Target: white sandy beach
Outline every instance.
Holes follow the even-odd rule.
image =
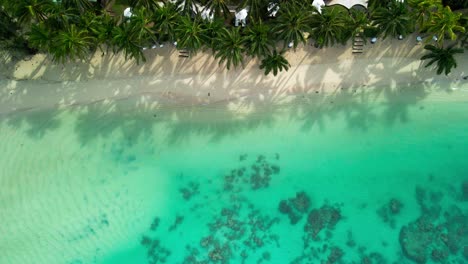
[[[309,45],[300,47],[295,51],[291,50],[287,52],[286,56],[291,65],[290,69],[275,76],[265,76],[258,66],[258,61],[246,59],[246,67],[228,71],[213,58],[211,51],[201,52],[189,58],[178,57],[178,51],[170,45],[144,51],[148,62],[138,65],[132,60],[125,60],[123,53],[115,56],[110,53],[105,55],[98,51],[89,62],[71,63],[64,65],[51,62],[49,57],[39,54],[25,60],[16,61],[7,54],[1,55],[0,72],[0,113],[29,109],[87,103],[108,99],[116,99],[139,95],[151,95],[151,102],[147,102],[142,96],[142,103],[157,105],[163,102],[182,104],[203,104],[212,102],[239,99],[246,97],[256,100],[277,102],[286,96],[302,93],[333,92],[343,89],[355,89],[378,86],[397,87],[398,84],[406,84],[447,82],[459,86],[468,83],[463,77],[468,76],[468,55],[457,56],[458,66],[449,76],[437,75],[434,69],[424,68],[425,63],[419,60],[424,53],[423,44],[417,45],[414,35],[402,40],[388,39],[377,43],[365,45],[363,54],[352,55],[351,45],[320,49]]]

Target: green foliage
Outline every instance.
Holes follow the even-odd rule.
[[[0,40],[6,40],[11,39],[17,36],[17,31],[19,28],[19,26],[7,12],[1,9],[0,10]]]
[[[243,0],[241,4],[240,3],[240,7],[248,7],[249,11],[249,17],[253,20],[257,21],[261,19],[266,19],[267,7],[270,1],[268,0]]]
[[[128,3],[131,7],[138,9],[141,8],[146,8],[144,9],[151,11],[155,11],[159,6],[158,2],[159,3],[164,2],[160,0],[129,0]]]
[[[169,2],[161,6],[157,6],[157,7],[153,15],[152,20],[154,23],[154,27],[160,41],[175,40],[175,29],[179,23],[180,16],[179,13],[179,9],[177,5]]]
[[[348,12],[341,7],[335,6],[337,7],[328,7],[322,8],[322,14],[316,13],[312,15],[311,24],[311,31],[310,29],[311,36],[315,41],[317,46],[321,48],[322,47],[333,45],[336,43],[344,43],[349,38],[351,30],[355,30],[349,27],[351,21],[347,19],[349,16]],[[363,23],[357,20],[356,23]],[[364,19],[360,17],[356,19]]]
[[[367,12],[359,9],[351,9],[349,12],[351,20],[347,21],[349,23],[349,27],[354,28],[359,31],[369,27],[371,21]]]
[[[194,20],[187,16],[181,17],[180,23],[175,30],[177,38],[178,43],[178,47],[189,50],[195,52],[201,48],[203,44],[209,42],[209,39],[206,33],[207,29],[203,27],[203,23],[199,17]]]
[[[311,21],[311,17],[312,15],[311,10],[302,10],[298,7],[291,5],[286,5],[281,7],[278,13],[278,17],[274,20],[274,24],[273,31],[277,34],[277,38],[284,41],[284,46],[285,46],[292,42],[295,50],[300,42],[306,44],[306,39],[303,33],[311,30],[309,25]]]
[[[122,23],[122,24],[114,28],[112,32],[112,41],[113,49],[114,53],[123,51],[125,55],[125,59],[135,59],[138,65],[141,61],[145,62],[146,60],[142,51],[142,47],[140,46],[138,41],[135,35],[134,28],[128,23]]]
[[[408,4],[412,11],[411,14],[412,18],[416,21],[416,23],[422,30],[429,21],[431,17],[432,13],[438,10],[438,8],[442,6],[441,1],[442,0],[408,0]]]
[[[28,24],[34,21],[39,22],[44,21],[47,17],[47,11],[55,4],[50,0],[21,0],[11,4],[14,11],[14,15],[18,20],[22,24]]]
[[[55,35],[51,42],[51,46],[48,51],[52,54],[54,60],[63,63],[67,62],[69,60],[71,61],[79,59],[79,60],[83,60],[87,58],[91,49],[95,44],[95,38],[89,35],[88,31],[84,29],[79,29],[73,23],[70,27],[62,31]]]
[[[443,5],[445,6],[449,6],[452,10],[456,10],[461,9],[468,8],[468,0],[442,0]]]
[[[203,3],[205,7],[213,12],[216,17],[220,17],[223,16],[224,18],[228,18],[230,14],[229,11],[229,9],[227,5],[228,0],[206,0],[206,3]]]
[[[145,7],[138,9],[134,9],[133,16],[127,21],[131,29],[133,35],[135,39],[139,44],[141,46],[146,46],[157,41],[153,28],[151,17]],[[171,33],[174,34],[174,32]]]
[[[246,51],[248,55],[253,56],[262,57],[270,53],[270,50],[275,44],[274,40],[270,32],[270,25],[264,24],[261,20],[259,21],[248,25],[244,32],[244,46],[246,47]]]
[[[265,69],[265,75],[268,75],[271,71],[275,77],[279,72],[283,70],[287,71],[289,69],[290,65],[289,63],[284,56],[284,51],[283,51],[279,53],[275,50],[274,49],[273,53],[269,54],[262,60],[260,65],[260,69]]]
[[[393,0],[386,6],[379,7],[375,9],[371,15],[374,23],[379,29],[382,34],[384,39],[389,36],[396,37],[400,35],[407,35],[413,31],[414,25],[406,2],[400,2]]]
[[[28,34],[29,39],[28,37],[29,45],[32,47],[44,52],[49,52],[49,48],[51,47],[52,37],[52,33],[48,29],[42,21],[41,23],[35,24],[31,26],[31,30]]]
[[[456,40],[458,35],[454,32],[458,32],[462,33],[465,32],[465,28],[460,25],[461,13],[455,13],[451,11],[450,7],[446,6],[447,7],[442,7],[438,9],[438,11],[433,13],[430,20],[425,27],[426,31],[437,36],[438,38],[439,45],[442,45],[444,39],[446,35],[452,40]]]
[[[222,31],[225,27],[224,21],[222,19],[216,18],[212,20],[214,21],[202,20],[202,25],[205,30],[205,33],[207,37],[207,41],[205,43],[207,47],[214,49],[216,43],[216,39],[218,35],[218,33]]]
[[[75,8],[67,8],[62,5],[52,5],[48,10],[48,18],[44,21],[46,26],[53,31],[63,30],[66,28],[70,27],[71,24],[78,24],[80,21],[80,15]]]
[[[85,13],[85,12],[90,10],[93,9],[92,3],[87,0],[61,0],[61,4],[62,4],[64,8],[76,9],[77,10],[81,13]]]
[[[180,9],[181,15],[188,16],[190,16],[196,13],[194,9],[195,4],[196,4],[200,1],[196,0],[178,0],[176,4],[176,5],[180,7]]]
[[[116,25],[116,21],[111,17],[107,14],[102,14],[104,15],[97,16],[90,12],[88,12],[81,17],[80,28],[84,28],[88,29],[90,35],[95,38],[97,42],[95,45],[106,44],[108,48],[111,44],[113,30]]]
[[[371,11],[375,10],[375,9],[383,7],[384,8],[385,8],[389,5],[396,0],[368,0],[368,6]]]
[[[423,56],[420,60],[429,60],[428,64],[424,67],[428,67],[435,63],[436,63],[437,74],[441,74],[443,71],[447,76],[451,72],[452,68],[456,68],[457,64],[454,55],[459,54],[464,52],[463,49],[452,46],[446,48],[433,46],[434,45],[424,45],[424,49],[428,50],[430,53]]]
[[[226,68],[229,70],[231,66],[238,67],[239,65],[243,65],[244,60],[243,55],[246,50],[244,45],[244,41],[241,35],[238,27],[229,29],[223,28],[219,33],[216,39],[216,43],[214,47],[215,53],[215,58],[218,59],[220,64],[226,62]]]
[[[123,7],[132,6],[132,18],[111,17],[102,7],[115,2],[108,0],[100,0],[95,6],[87,0],[64,0],[56,2],[51,0],[0,0],[0,42],[26,49],[32,48],[49,53],[59,62],[78,59],[85,59],[89,53],[103,47],[111,48],[115,52],[124,52],[126,58],[134,58],[138,63],[146,60],[141,49],[156,42],[177,41],[180,48],[196,51],[204,47],[212,49],[215,57],[228,68],[243,65],[245,55],[262,59],[262,69],[275,74],[289,67],[283,56],[283,52],[275,51],[276,41],[283,42],[285,48],[290,42],[295,49],[300,43],[307,43],[307,32],[316,42],[316,46],[323,47],[346,42],[349,38],[361,33],[365,36],[374,36],[382,33],[384,37],[406,35],[414,30],[415,23],[424,32],[438,36],[438,47],[443,50],[444,38],[455,40],[463,47],[468,46],[467,18],[447,7],[442,7],[442,0],[407,0],[403,3],[393,0],[369,0],[369,9],[372,14],[355,9],[347,10],[339,6],[324,7],[321,14],[316,13],[309,0],[179,0],[175,3],[168,0],[118,0],[114,3]],[[239,4],[238,8],[249,7],[249,20],[246,28],[233,28],[225,22],[230,16],[227,4]],[[206,6],[214,15],[214,21],[202,20],[193,10],[195,4]],[[277,18],[268,18],[267,9],[270,2],[280,6]],[[448,71],[457,64],[453,59],[454,64],[444,67],[442,71]],[[446,54],[439,50],[431,50],[432,54]],[[447,52],[456,52],[456,49],[446,48]]]

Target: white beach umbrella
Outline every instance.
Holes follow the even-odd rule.
[[[238,26],[238,23],[241,22],[242,26],[245,26],[246,22],[246,19],[248,15],[248,9],[246,8],[244,8],[239,11],[235,13],[235,26]]]
[[[369,6],[368,5],[368,0],[332,0],[328,2],[328,6],[339,4],[344,6],[349,9],[355,5],[361,5],[365,7]],[[404,1],[402,0],[397,0],[400,1]]]
[[[314,0],[312,4],[317,10],[317,12],[321,14],[322,5],[323,6],[325,6],[324,0]]]
[[[124,17],[130,18],[133,14],[131,11],[131,8],[129,7],[127,7],[124,11],[123,13]]]
[[[205,8],[201,11],[200,15],[202,19],[210,21],[213,21],[214,17],[214,14],[209,8]]]
[[[235,15],[236,19],[243,20],[245,20],[247,18],[248,14],[248,10],[245,8],[241,10],[240,11],[235,13]]]
[[[276,15],[279,10],[279,8],[280,8],[278,4],[271,2],[270,2],[267,7],[267,11],[268,11],[270,17],[276,17]]]

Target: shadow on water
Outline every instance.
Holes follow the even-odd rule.
[[[34,139],[40,139],[45,136],[48,132],[52,132],[60,127],[61,123],[59,115],[61,115],[59,111],[54,110],[52,111],[26,111],[15,114],[4,119],[3,122],[19,131],[23,129],[25,133],[29,136]]]
[[[110,136],[117,131],[120,132],[122,137],[131,144],[139,138],[144,136],[149,137],[153,136],[152,132],[154,124],[158,121],[155,117],[155,115],[151,110],[136,106],[130,107],[128,102],[113,101],[108,103],[104,102],[95,103],[83,106],[76,107],[73,111],[77,114],[75,131],[81,144],[85,145],[97,138],[105,138]]]
[[[86,145],[98,137],[107,137],[119,129],[125,138],[152,137],[155,125],[165,126],[167,133],[165,137],[168,144],[181,144],[192,136],[203,136],[212,141],[216,141],[257,128],[273,126],[277,121],[279,115],[287,114],[291,120],[299,122],[303,130],[315,128],[326,131],[327,121],[344,118],[348,128],[364,131],[383,118],[390,125],[412,121],[409,110],[428,95],[430,84],[412,85],[395,85],[397,81],[406,78],[405,73],[399,73],[399,69],[407,67],[411,60],[395,58],[392,63],[372,70],[374,77],[375,88],[368,89],[365,84],[371,80],[371,73],[363,62],[357,59],[350,60],[350,66],[345,69],[334,63],[310,75],[312,80],[296,80],[300,91],[284,91],[280,88],[294,75],[285,74],[275,79],[263,79],[259,70],[243,77],[229,76],[222,74],[208,76],[216,83],[230,83],[230,86],[258,87],[247,96],[235,97],[231,100],[206,104],[199,102],[196,106],[174,107],[163,107],[166,102],[159,93],[154,97],[145,93],[127,99],[127,94],[120,94],[113,99],[77,106],[68,107],[65,111],[69,111],[76,115],[76,124],[75,131],[81,144]],[[66,66],[50,64],[46,66],[45,72],[53,72],[62,67],[62,77],[77,79],[109,74],[112,68],[127,76],[136,75],[162,77],[186,70],[189,71],[194,64],[200,64],[205,71],[209,72],[218,66],[217,61],[203,64],[194,57],[194,61],[172,61],[168,58],[163,65],[153,64],[136,65],[128,63],[123,65],[114,55],[104,55],[103,63],[98,66],[82,63]],[[27,134],[34,138],[40,138],[46,133],[60,127],[59,110],[47,110],[8,116],[4,118],[8,125],[16,127],[27,124]],[[321,86],[314,90],[307,90],[308,86],[325,82],[326,71],[336,72],[343,81],[336,84],[334,92],[330,93],[328,88]],[[174,82],[169,87],[165,87],[167,91],[189,89],[205,83],[210,78],[194,79],[188,84],[181,82]],[[410,51],[392,49],[391,54],[404,58]],[[144,85],[150,89],[158,84],[150,84],[147,77],[134,85]],[[421,68],[413,72],[416,79],[423,72]],[[171,56],[175,50],[168,53],[154,56]],[[282,100],[287,97],[292,98],[287,104]],[[377,105],[383,106],[383,112],[377,110]],[[73,101],[73,94],[65,100]],[[336,54],[334,58],[338,61],[340,54]],[[249,109],[241,113],[240,109]],[[220,87],[213,87],[213,92]],[[83,78],[82,73],[88,73]]]
[[[291,120],[299,123],[304,132],[315,128],[325,132],[327,124],[334,120],[343,119],[349,129],[366,131],[383,118],[390,125],[407,122],[411,120],[409,108],[424,98],[426,88],[422,87],[411,89],[392,90],[390,89],[383,91],[386,99],[376,104],[375,94],[362,90],[356,91],[351,88],[339,90],[332,94],[320,93],[293,97],[291,102],[277,104],[274,97],[265,97],[261,103],[248,98],[233,101],[229,104],[225,102],[206,105],[175,107],[169,107],[140,104],[145,95],[119,100],[105,101],[70,107],[64,110],[29,111],[5,117],[6,124],[19,129],[23,128],[30,137],[40,139],[47,133],[59,128],[61,124],[61,112],[65,111],[73,115],[76,120],[74,130],[80,143],[85,146],[98,138],[106,138],[117,132],[126,140],[134,142],[142,137],[155,137],[154,130],[156,126],[162,127],[164,132],[164,141],[170,145],[182,144],[194,137],[200,136],[214,142],[260,128],[267,128],[275,125],[279,116],[286,116]],[[380,112],[377,108],[379,104],[384,106],[384,113]],[[244,108],[249,110],[246,112],[238,112]]]

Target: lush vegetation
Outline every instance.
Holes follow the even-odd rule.
[[[188,0],[175,2],[167,0],[98,0],[93,2],[86,0],[63,0],[59,1],[45,0],[0,0],[0,45],[23,49],[31,53],[42,52],[50,54],[57,62],[64,63],[68,61],[86,60],[97,50],[104,52],[123,52],[127,58],[133,59],[138,63],[146,61],[143,48],[164,42],[177,42],[177,48],[187,50],[194,53],[200,50],[211,50],[216,58],[229,69],[243,66],[246,58],[251,57],[258,58],[266,74],[288,70],[289,64],[283,55],[288,47],[296,48],[301,44],[312,44],[319,48],[335,45],[344,45],[359,33],[367,37],[379,36],[386,38],[404,37],[414,32],[420,32],[427,43],[436,35],[437,41],[425,47],[428,52],[422,59],[430,59],[428,66],[435,65],[438,74],[448,74],[456,65],[454,54],[463,52],[463,47],[467,47],[467,37],[468,18],[462,14],[465,1],[419,0],[408,0],[401,2],[394,0],[370,0],[368,10],[348,10],[341,6],[324,7],[320,14],[312,5],[313,0],[230,0]],[[236,4],[239,8],[250,7],[247,27],[233,27],[234,15],[228,11],[231,4]],[[195,4],[208,7],[214,17],[213,21],[204,19],[196,11]],[[271,17],[268,10],[270,1],[280,8],[275,18]],[[132,7],[133,16],[126,18],[121,15],[123,8],[128,5]]]

